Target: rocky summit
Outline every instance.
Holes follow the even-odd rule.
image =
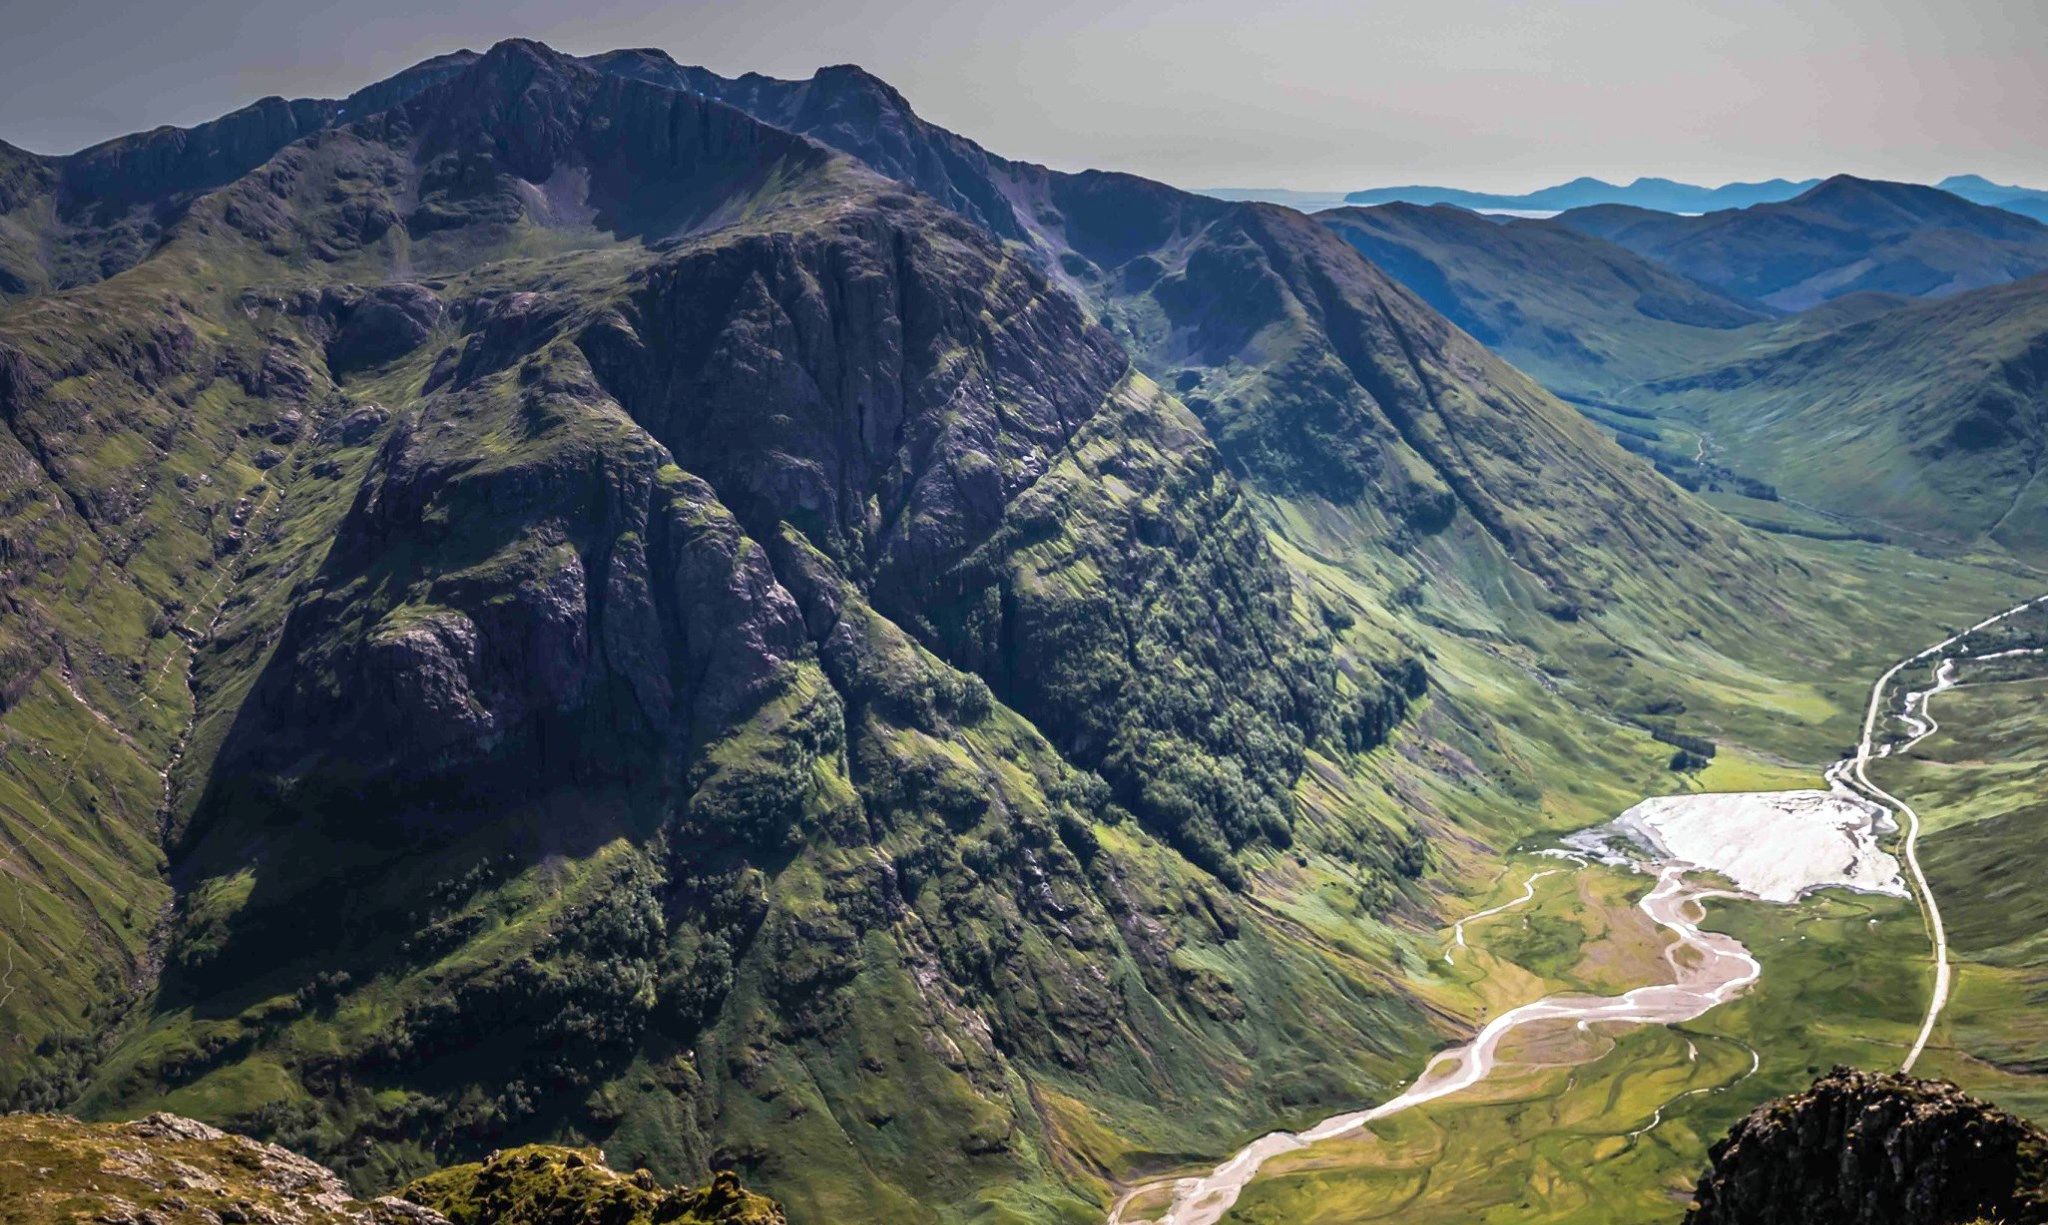
[[[2018,1225],[2048,1220],[2048,1131],[1968,1095],[1950,1083],[1838,1067],[1801,1093],[1763,1105],[1739,1122],[1710,1152],[1711,1166],[1699,1183],[1685,1225],[1769,1225],[1816,1222],[1844,1225],[1946,1225],[1983,1220]]]

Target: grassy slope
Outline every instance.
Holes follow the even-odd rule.
[[[1709,431],[1714,450],[1734,464],[1827,509],[1901,532],[1926,533],[1955,543],[1990,542],[2033,557],[2044,540],[2042,497],[2034,483],[2044,439],[2040,405],[2048,315],[2048,280],[2034,279],[1895,310],[1814,334],[1760,340],[1759,351],[1651,383],[1638,401]]]
[[[1881,761],[1873,777],[1915,805],[1929,827],[1921,849],[1931,886],[1941,904],[1958,967],[1954,995],[1926,1058],[1927,1066],[1977,1092],[1994,1094],[2036,1120],[2048,1116],[2048,1035],[2039,1022],[2039,1001],[2048,984],[2048,916],[2030,886],[2040,879],[2042,799],[2048,761],[2042,738],[2041,704],[2048,682],[2025,677],[2037,667],[1964,666],[1961,687],[1934,699],[1934,715],[1943,727],[1904,758]]]
[[[1228,1220],[1241,1223],[1339,1220],[1620,1222],[1663,1219],[1680,1210],[1710,1142],[1755,1103],[1799,1086],[1833,1061],[1884,1063],[1913,1026],[1913,923],[1906,903],[1835,898],[1794,908],[1717,904],[1711,925],[1736,933],[1766,966],[1760,988],[1686,1026],[1551,1028],[1529,1031],[1508,1046],[1500,1075],[1478,1090],[1395,1116],[1352,1138],[1281,1158],[1250,1188]],[[1472,925],[1455,967],[1440,969],[1482,1000],[1487,1015],[1558,989],[1611,992],[1654,975],[1663,939],[1631,905],[1646,887],[1641,877],[1595,868],[1544,879],[1533,904]],[[1517,897],[1527,873],[1556,861],[1512,860],[1480,906]]]
[[[1231,1220],[1639,1220],[1669,1212],[1697,1176],[1707,1145],[1756,1102],[1797,1088],[1836,1061],[1884,1065],[1910,1037],[1927,976],[1925,940],[1906,902],[1836,897],[1792,908],[1741,905],[1716,912],[1713,926],[1737,933],[1765,963],[1764,984],[1748,997],[1678,1030],[1617,1030],[1611,1051],[1565,1043],[1485,1092],[1415,1111],[1372,1130],[1380,1139],[1328,1146],[1271,1164]],[[1524,656],[1506,633],[1479,634],[1478,615],[1513,621],[1512,604],[1495,598],[1459,607],[1439,571],[1421,609],[1439,688],[1392,776],[1405,804],[1455,814],[1438,846],[1449,896],[1437,912],[1447,918],[1509,900],[1541,861],[1507,858],[1519,837],[1601,821],[1642,796],[1678,790],[1816,786],[1820,769],[1853,739],[1868,681],[1893,652],[1960,619],[1944,608],[1918,610],[1907,624],[1889,617],[1882,595],[1903,577],[1929,600],[1975,609],[1997,608],[2028,580],[1953,563],[1901,558],[1899,549],[1858,544],[1802,544],[1815,574],[1845,584],[1830,615],[1861,627],[1838,640],[1771,634],[1773,663],[1747,668],[1681,637],[1655,667],[1604,672],[1597,686],[1562,661],[1602,654],[1532,620],[1526,627],[1545,650]],[[1450,936],[1440,928],[1405,970],[1443,1008],[1475,1025],[1504,1008],[1558,989],[1612,989],[1641,967],[1640,915],[1615,911],[1644,885],[1602,872],[1542,882],[1537,906],[1477,926],[1467,936],[1484,955],[1453,971],[1437,962]],[[1582,685],[1615,706],[1683,695],[1689,725],[1709,729],[1722,748],[1710,769],[1690,780],[1664,769],[1665,747],[1618,720],[1587,716],[1600,707]],[[1328,883],[1320,894],[1294,889],[1303,915],[1327,913]],[[1652,1133],[1631,1138],[1662,1104],[1665,1118]],[[1747,1076],[1751,1047],[1763,1061]]]
[[[1316,215],[1369,259],[1489,347],[1557,392],[1599,397],[1726,352],[1732,329],[1765,321],[1767,312],[1691,282],[1617,245],[1541,221],[1500,221],[1454,208],[1392,205],[1369,209],[1342,209]]]

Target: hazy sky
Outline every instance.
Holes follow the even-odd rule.
[[[1620,0],[1365,2],[1358,0],[1195,0],[1191,3],[1037,0],[741,0],[712,4],[683,0],[354,0],[325,7],[273,0],[0,0],[0,140],[57,153],[131,130],[204,120],[266,94],[337,96],[435,53],[521,34],[576,52],[649,45],[722,72],[806,76],[819,65],[855,61],[898,85],[923,115],[1005,154],[1065,168],[1116,167],[1191,187],[1247,186],[1338,189],[1413,181],[1516,190],[1583,174],[1624,179],[1647,173],[1705,181],[1846,173],[1924,181],[1961,171],[2048,186],[2048,4],[2041,0]]]

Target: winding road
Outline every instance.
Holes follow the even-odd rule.
[[[1923,1023],[1900,1069],[1910,1073],[1928,1043],[1951,990],[1952,974],[1947,937],[1939,906],[1927,881],[1917,852],[1922,823],[1915,809],[1869,780],[1866,767],[1872,758],[1905,751],[1939,728],[1926,708],[1934,695],[1954,685],[1954,660],[1944,657],[1946,651],[1971,635],[2048,601],[2046,594],[1995,615],[1894,664],[1873,684],[1856,756],[1828,771],[1830,780],[1843,779],[1868,798],[1887,807],[1904,818],[1903,857],[1928,926],[1935,959],[1935,982]],[[1892,680],[1907,666],[1939,657],[1934,688],[1908,695],[1902,717],[1912,729],[1912,737],[1898,746],[1874,747],[1885,695]],[[1917,697],[1920,710],[1912,710]]]

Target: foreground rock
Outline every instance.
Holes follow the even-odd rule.
[[[785,1225],[785,1215],[774,1201],[745,1191],[731,1171],[720,1171],[709,1185],[696,1189],[659,1187],[648,1170],[625,1176],[608,1168],[597,1151],[534,1145],[497,1152],[482,1162],[453,1167],[413,1182],[402,1193],[407,1200],[444,1215],[454,1225],[704,1225]]]
[[[1741,1121],[1710,1152],[1711,1166],[1699,1183],[1685,1225],[1787,1225],[1823,1222],[1845,1225],[1944,1225],[1985,1219],[2012,1225],[2048,1221],[2048,1132],[1967,1095],[1952,1084],[1837,1067],[1805,1092],[1765,1104]]]
[[[122,1124],[88,1124],[62,1115],[0,1115],[0,1223],[21,1225],[77,1221],[113,1225],[448,1225],[445,1217],[426,1208],[389,1197],[365,1202],[352,1197],[333,1171],[281,1147],[226,1133],[196,1121],[162,1113]]]
[[[100,1225],[653,1225],[786,1225],[775,1201],[745,1191],[728,1171],[696,1190],[661,1188],[645,1170],[626,1176],[607,1168],[599,1151],[535,1145],[496,1153],[483,1162],[453,1167],[409,1184],[399,1197],[357,1200],[333,1171],[296,1153],[171,1114],[155,1114],[131,1123],[95,1124],[57,1115],[0,1115],[0,1225],[90,1222]]]

